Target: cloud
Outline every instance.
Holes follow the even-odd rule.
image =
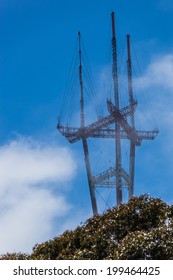
[[[66,193],[61,189],[65,189],[65,184],[75,176],[76,166],[71,152],[67,149],[49,145],[44,145],[27,138],[21,138],[0,147],[0,222],[1,226],[0,237],[0,253],[4,253],[8,251],[30,251],[35,244],[50,238],[53,231],[53,224],[55,219],[61,219],[66,216],[72,205],[70,205],[66,198]],[[53,191],[56,185],[56,193]],[[57,228],[57,232],[62,230]],[[63,227],[62,222],[60,227]]]
[[[166,12],[172,11],[173,7],[173,3],[172,0],[160,0],[158,3],[159,8]]]
[[[155,57],[148,66],[144,74],[134,80],[134,85],[137,92],[138,92],[139,106],[139,108],[142,102],[145,105],[142,109],[144,110],[143,114],[144,118],[149,114],[153,116],[156,121],[163,130],[167,129],[167,133],[172,132],[170,126],[172,122],[173,112],[173,106],[172,108],[173,100],[173,54],[167,54]]]
[[[165,54],[167,55],[157,57],[151,62],[143,76],[135,80],[135,84],[137,88],[139,88],[143,87],[148,88],[156,86],[160,86],[165,89],[168,90],[173,89],[173,54]]]
[[[160,131],[157,137],[159,146],[159,160],[166,168],[172,172],[173,165],[172,164],[172,159],[170,155],[173,151],[173,144],[172,140],[173,134],[172,122],[173,118],[173,54],[168,52],[167,54],[163,54],[153,58],[144,73],[139,77],[134,80],[134,86],[138,93],[139,107],[140,107],[142,102],[144,105],[141,110],[138,117],[141,122],[141,126],[146,128],[151,125],[152,122],[158,124],[152,128],[158,127]],[[143,93],[147,95],[148,103],[145,99],[141,100]],[[150,120],[153,119],[153,122]]]

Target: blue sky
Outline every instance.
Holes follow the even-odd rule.
[[[1,232],[0,237],[0,254],[9,251],[17,251],[30,252],[35,244],[49,239],[61,233],[65,230],[73,228],[92,215],[90,200],[81,147],[81,143],[70,145],[56,130],[57,118],[60,111],[70,66],[74,51],[78,32],[80,29],[95,81],[97,91],[106,98],[105,86],[112,78],[107,74],[111,69],[110,51],[111,37],[111,21],[110,14],[114,10],[116,14],[116,24],[118,44],[118,56],[120,62],[126,33],[131,34],[133,46],[132,53],[134,60],[134,94],[138,100],[140,109],[137,116],[137,123],[140,129],[149,129],[158,127],[160,132],[155,141],[144,142],[141,147],[137,148],[136,161],[135,194],[148,193],[153,196],[160,197],[168,203],[173,203],[172,183],[173,179],[173,163],[172,159],[173,147],[172,141],[173,133],[172,121],[173,115],[173,46],[172,27],[173,3],[169,0],[134,0],[84,1],[36,0],[0,0],[0,7],[0,154],[0,198],[1,202],[0,213]],[[111,149],[109,144],[104,146],[104,150],[101,156],[102,162],[110,160]],[[91,142],[91,150],[95,157],[100,155],[101,142]],[[94,120],[91,111],[92,101],[86,108],[90,122]],[[105,210],[104,200],[100,199],[101,209]],[[104,190],[101,194],[107,201],[107,195]],[[125,91],[122,85],[122,90],[122,96]],[[120,75],[123,82],[125,77]],[[126,153],[126,144],[124,148]],[[112,202],[110,198],[110,207]]]

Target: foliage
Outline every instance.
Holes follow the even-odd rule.
[[[128,260],[138,259],[151,260],[160,260],[158,259],[167,260],[173,260],[173,231],[164,226],[160,228],[156,228],[149,232],[142,231],[138,231],[134,233],[130,233],[120,242],[116,251],[115,250],[114,258],[116,259],[123,260],[121,259]]]
[[[147,195],[143,195],[138,197],[132,197],[127,204],[122,204],[118,207],[109,210],[102,215],[96,215],[92,218],[88,219],[81,227],[77,227],[74,231],[67,231],[55,238],[41,244],[36,244],[31,255],[23,255],[23,259],[46,260],[71,260],[81,260],[88,259],[92,260],[111,259],[173,259],[173,235],[172,231],[173,227],[173,206],[169,206],[159,198],[152,198]],[[9,254],[0,257],[8,259],[17,259],[18,254]]]
[[[29,260],[30,258],[31,257],[27,254],[21,253],[8,253],[0,256],[0,260]]]

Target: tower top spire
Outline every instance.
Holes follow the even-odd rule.
[[[115,39],[115,13],[113,12],[111,13],[112,23],[112,38]]]

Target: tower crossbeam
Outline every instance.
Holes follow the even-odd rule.
[[[65,136],[68,135],[69,141],[71,143],[77,142],[78,141],[84,137],[85,138],[91,137],[93,133],[99,131],[99,130],[109,126],[114,123],[115,123],[115,117],[113,114],[109,114],[109,115],[98,120],[87,126],[78,128],[71,128],[67,126],[67,127],[62,126],[60,123],[57,125],[57,129],[59,130],[61,134]],[[127,118],[131,113],[131,106],[128,105],[120,110],[119,110],[121,115],[125,118]],[[134,111],[137,104],[137,103],[135,100],[133,103],[133,109]]]
[[[59,125],[58,128],[58,129],[63,136],[67,139],[69,143],[74,143],[82,139],[83,138],[103,138],[112,139],[116,137],[116,133],[115,129],[109,129],[111,128],[105,129],[101,129],[98,131],[93,131],[91,135],[91,133],[87,134],[85,128],[83,132],[81,132],[79,128]],[[159,132],[158,128],[154,130],[136,130],[136,134],[137,133],[140,140],[154,140]],[[122,139],[129,139],[127,134],[125,130],[121,130],[120,133],[121,140]]]
[[[95,176],[93,176],[92,180],[94,184],[95,185],[106,184],[106,182],[113,183],[115,184],[115,182],[109,181],[110,179],[111,178],[116,176],[117,171],[115,167],[111,167],[105,171],[100,173]],[[130,181],[130,178],[126,171],[122,168],[121,169],[122,178],[124,179],[124,185],[128,185]]]
[[[114,176],[116,176],[116,168],[112,167],[110,167],[110,168],[103,172],[102,172],[95,176],[93,176],[93,180],[94,184],[99,184],[104,181],[109,179]]]
[[[141,144],[141,140],[138,135],[135,129],[132,128],[122,114],[119,109],[117,109],[115,105],[114,106],[110,100],[108,100],[108,110],[111,115],[112,116],[116,119],[114,120],[120,123],[120,124],[124,129],[127,134],[128,138],[137,146],[140,146]]]

